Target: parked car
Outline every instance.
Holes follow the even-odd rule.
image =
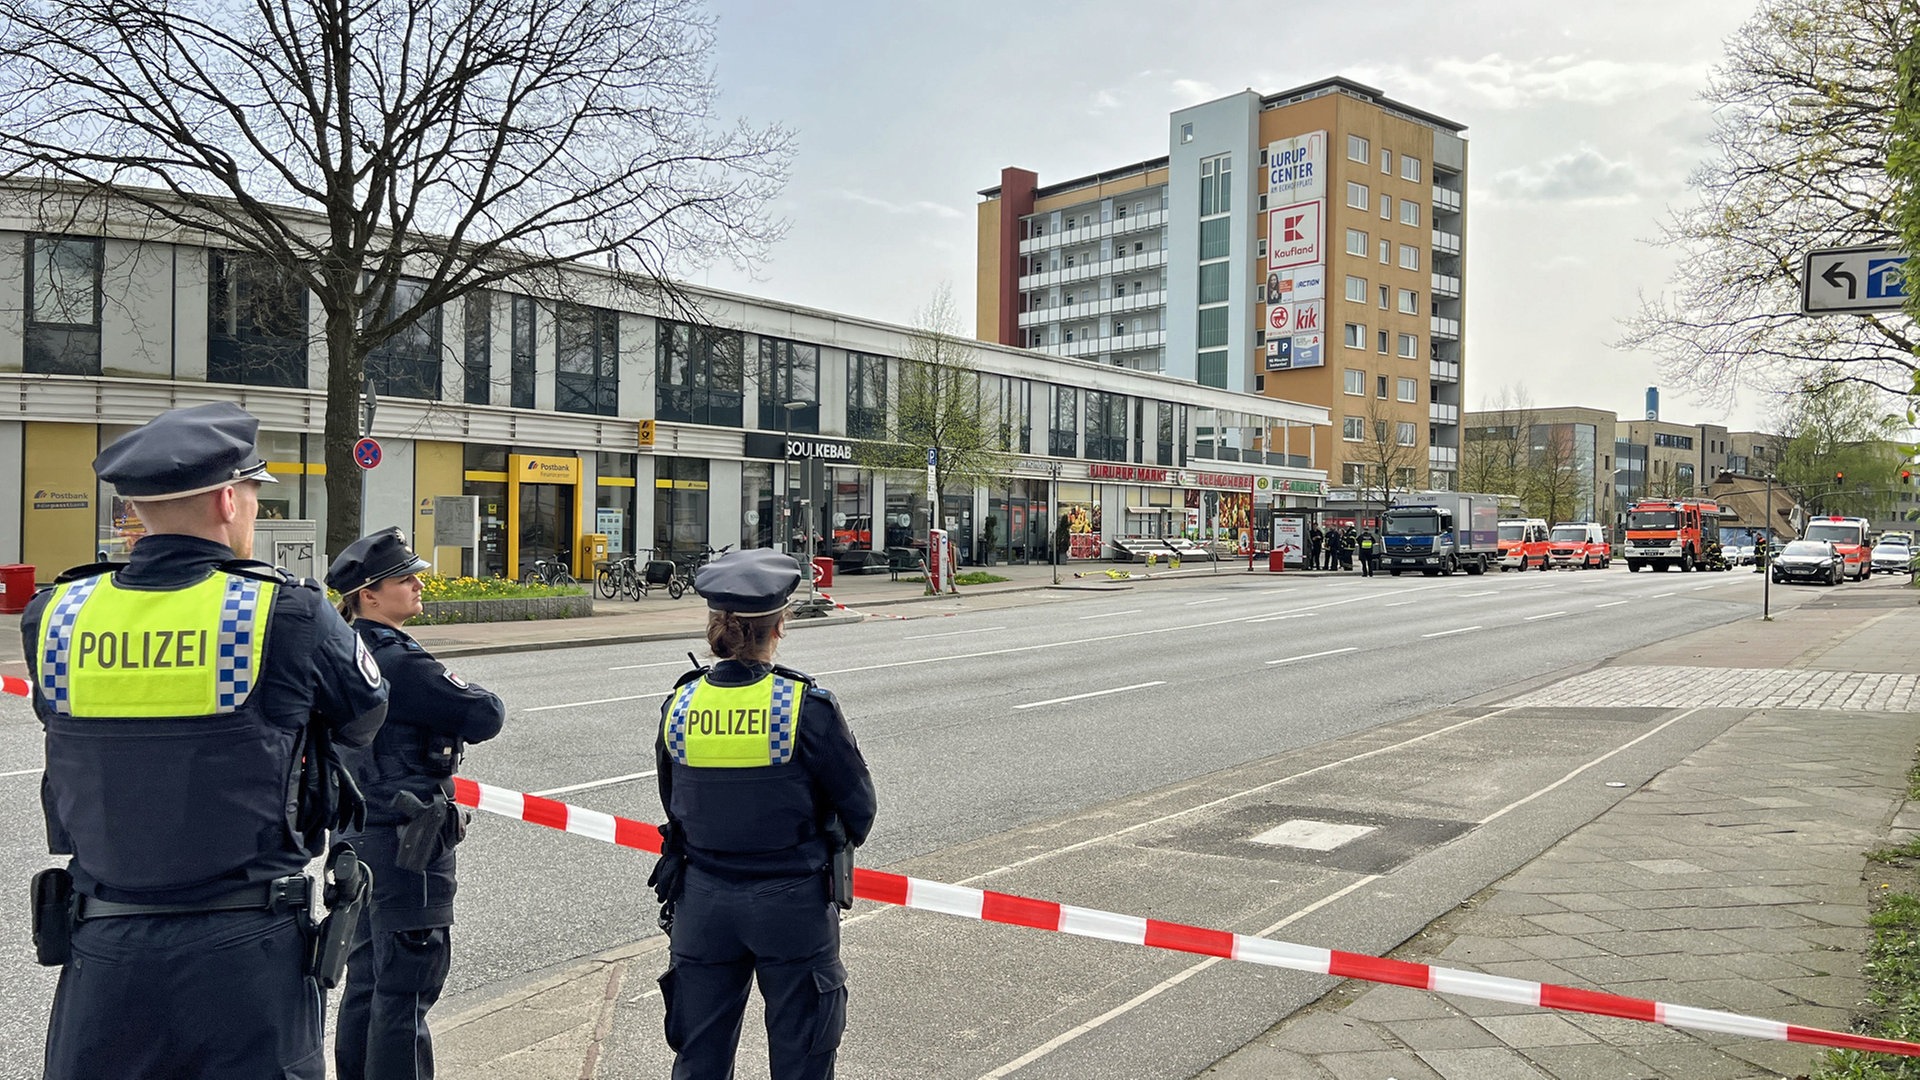
[[[1605,568],[1611,563],[1611,548],[1602,526],[1596,523],[1567,522],[1554,524],[1550,538],[1550,558],[1554,567]]]
[[[1912,549],[1906,539],[1893,536],[1885,536],[1872,548],[1870,559],[1872,572],[1914,574]]]
[[[1831,541],[1800,539],[1789,543],[1772,558],[1771,577],[1774,583],[1805,582],[1838,585],[1846,572],[1843,558]]]
[[[1497,522],[1498,557],[1502,571],[1513,569],[1524,571],[1537,565],[1543,571],[1551,568],[1549,529],[1544,519],[1503,519]]]

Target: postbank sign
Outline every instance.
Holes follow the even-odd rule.
[[[521,484],[535,483],[540,484],[578,485],[581,474],[580,459],[576,457],[513,455],[509,459],[509,473]]]

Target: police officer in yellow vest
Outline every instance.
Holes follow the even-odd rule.
[[[78,567],[32,600],[21,622],[46,749],[43,801],[51,850],[71,860],[34,878],[34,938],[40,962],[62,966],[48,1034],[44,1075],[55,1080],[323,1078],[321,962],[346,955],[338,918],[316,939],[304,867],[326,849],[327,831],[351,811],[356,799],[335,765],[333,748],[370,742],[386,713],[387,689],[372,656],[327,604],[319,585],[250,559],[259,484],[273,482],[256,450],[257,420],[229,403],[167,411],[109,446],[93,463],[97,474],[133,503],[146,530],[126,564]],[[334,901],[347,905],[350,856],[336,851]]]
[[[420,573],[430,565],[411,549],[399,528],[392,527],[358,540],[338,556],[328,570],[328,584],[343,596],[339,608],[371,651],[391,686],[390,714],[370,748],[347,755],[368,804],[365,830],[346,835],[374,876],[374,896],[353,939],[348,982],[340,1004],[335,1037],[336,1080],[431,1080],[435,1068],[427,1013],[439,997],[449,970],[455,884],[455,846],[464,835],[466,812],[451,804],[451,780],[468,744],[493,738],[502,728],[505,712],[501,698],[448,670],[401,627],[422,610]]]
[[[655,750],[668,847],[650,880],[660,895],[671,941],[669,970],[661,977],[667,1042],[676,1053],[673,1080],[719,1080],[731,1077],[749,986],[756,978],[765,1003],[772,1080],[816,1080],[831,1077],[846,1016],[846,974],[839,957],[839,909],[850,904],[851,848],[865,841],[875,816],[876,795],[869,773],[835,697],[804,674],[772,663],[789,598],[801,579],[793,557],[761,548],[721,557],[700,570],[694,585],[710,606],[708,642],[718,663],[689,672],[665,701]]]

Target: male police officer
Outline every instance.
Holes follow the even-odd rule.
[[[255,448],[258,421],[231,403],[168,411],[110,445],[94,462],[95,472],[132,503],[147,531],[124,566],[94,565],[70,571],[28,605],[21,626],[46,744],[43,802],[52,852],[73,856],[65,870],[47,870],[35,879],[35,938],[42,962],[63,965],[47,1037],[47,1078],[322,1078],[321,1011],[305,864],[324,851],[327,830],[352,800],[349,783],[330,768],[330,739],[349,747],[370,741],[386,712],[387,689],[369,652],[328,607],[319,586],[250,559],[259,483],[273,482]]]
[[[500,732],[506,712],[500,698],[452,673],[400,628],[422,610],[419,572],[427,568],[395,526],[356,541],[331,564],[327,584],[342,595],[340,610],[371,651],[391,686],[390,713],[369,750],[352,752],[348,759],[368,803],[366,830],[347,837],[374,874],[374,898],[356,933],[336,1028],[335,1060],[337,1080],[431,1080],[434,1068],[427,1012],[438,999],[448,973],[455,879],[455,845],[464,834],[465,812],[451,803],[451,781],[466,744],[492,738]]]
[[[863,842],[875,817],[876,797],[868,771],[834,696],[805,675],[774,664],[772,658],[800,572],[793,558],[763,548],[724,556],[701,569],[694,584],[711,609],[707,641],[719,663],[688,673],[665,702],[655,751],[661,797],[668,816],[666,851],[653,876],[671,938],[669,970],[661,977],[667,1042],[676,1052],[673,1080],[720,1080],[731,1076],[750,981],[756,977],[765,1002],[772,1080],[818,1080],[832,1076],[846,1011],[845,970],[839,959],[839,908],[851,905],[851,848]]]

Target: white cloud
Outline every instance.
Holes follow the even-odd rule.
[[[1172,80],[1170,87],[1174,100],[1173,108],[1181,108],[1214,100],[1222,96],[1222,92],[1211,84],[1200,80],[1180,78]]]
[[[836,193],[840,198],[896,215],[930,215],[950,219],[958,219],[971,216],[957,207],[926,200],[919,200],[903,203],[896,203],[860,192],[840,188]]]
[[[1094,94],[1089,111],[1095,114],[1117,111],[1122,105],[1121,97],[1112,89],[1099,89]]]
[[[1644,189],[1653,186],[1642,168],[1630,161],[1614,161],[1589,145],[1539,163],[1498,173],[1491,179],[1490,194],[1497,199],[1515,201],[1546,201],[1580,203],[1629,202],[1637,200]]]
[[[1556,102],[1606,106],[1642,94],[1701,86],[1709,70],[1705,62],[1672,62],[1610,59],[1571,55],[1518,59],[1492,52],[1479,58],[1437,57],[1421,69],[1398,65],[1364,70],[1361,81],[1395,88],[1389,93],[1403,101],[1448,100],[1459,103],[1454,107],[1478,106],[1507,111]]]

